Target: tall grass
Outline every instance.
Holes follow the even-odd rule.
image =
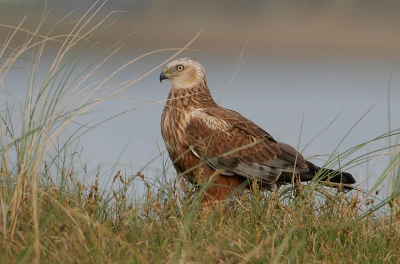
[[[19,67],[19,63],[23,61],[29,74],[20,77],[26,79],[26,93],[22,101],[15,100],[7,91],[8,87],[2,87],[1,137],[1,181],[2,185],[1,200],[1,227],[2,239],[3,259],[16,258],[20,262],[39,262],[43,253],[42,244],[43,233],[49,223],[48,214],[53,215],[53,210],[45,212],[45,220],[43,223],[43,201],[50,201],[51,207],[61,203],[70,194],[86,188],[72,177],[86,168],[76,168],[74,164],[77,157],[74,145],[81,135],[91,130],[83,125],[70,134],[68,130],[77,118],[87,113],[90,109],[117,94],[140,79],[130,80],[116,84],[112,83],[113,76],[126,67],[143,57],[151,54],[146,54],[129,62],[107,76],[101,75],[97,72],[105,62],[122,47],[122,41],[118,42],[95,60],[88,63],[84,54],[94,46],[98,37],[108,26],[107,19],[111,14],[96,22],[99,11],[104,4],[98,1],[73,24],[69,32],[63,35],[55,35],[51,33],[68,21],[70,14],[60,20],[43,35],[42,28],[49,13],[44,13],[41,21],[35,31],[24,30],[25,17],[17,26],[1,24],[1,31],[8,36],[3,42],[0,52],[1,63],[0,74],[0,83],[4,84],[10,72]],[[43,72],[42,60],[46,49],[54,47],[55,45],[58,49],[43,79],[37,79],[39,72]],[[16,242],[21,235],[20,225],[25,216],[29,218],[24,225],[32,235],[23,238],[24,244],[22,251],[14,251]],[[48,193],[59,192],[55,198]],[[60,185],[52,184],[56,180]],[[13,100],[13,106],[8,102]],[[183,47],[178,53],[187,47]],[[77,222],[71,218],[71,222]]]
[[[141,173],[117,171],[110,188],[103,191],[99,186],[99,173],[92,184],[86,184],[81,180],[87,174],[85,165],[80,165],[75,143],[83,133],[91,133],[90,128],[81,126],[71,132],[70,127],[81,116],[138,80],[129,80],[116,84],[111,81],[115,74],[141,58],[135,58],[106,77],[99,77],[98,70],[122,46],[120,41],[89,64],[83,57],[95,44],[96,38],[108,27],[107,16],[94,24],[102,3],[97,3],[72,25],[72,29],[65,35],[52,35],[54,30],[70,18],[66,16],[43,35],[41,26],[46,22],[46,12],[36,31],[24,30],[24,20],[17,26],[2,24],[0,29],[9,33],[0,50],[0,84],[4,83],[8,75],[22,60],[28,64],[26,95],[19,105],[10,105],[6,86],[2,89],[1,134],[0,263],[170,263],[215,263],[346,262],[398,263],[400,238],[399,189],[394,189],[387,199],[377,200],[376,192],[383,181],[399,168],[399,154],[391,151],[391,162],[371,190],[358,190],[346,194],[339,190],[327,188],[317,182],[306,185],[281,187],[271,192],[261,192],[254,186],[253,191],[240,193],[232,200],[215,204],[200,204],[197,190],[180,178],[169,180],[162,172],[157,179],[151,180]],[[399,130],[394,130],[352,148],[327,162],[327,167],[332,168],[339,164],[346,168],[364,164],[386,148],[377,149],[349,160],[350,155],[357,153],[372,142],[385,140],[399,134]],[[52,42],[58,43],[58,50],[43,79],[37,79],[44,53]],[[145,194],[139,197],[132,191],[136,180],[142,181],[146,189]],[[14,39],[19,34],[24,34],[24,42],[16,46]],[[399,144],[394,143],[385,150],[394,150]],[[174,55],[189,46],[194,39]]]
[[[391,169],[387,171],[390,178],[389,186],[389,190],[392,196],[400,191],[400,166],[399,162],[400,158],[399,159],[400,147],[399,149],[400,141],[400,136],[396,135],[395,137],[389,137],[388,140],[390,153],[389,157],[389,161]],[[388,102],[387,101],[388,109],[388,130],[390,131],[392,130],[391,115],[391,89],[392,89],[391,85],[393,73],[395,66],[394,64],[391,69],[389,77],[388,90],[388,96],[387,94]],[[399,203],[399,199],[397,199],[397,203],[391,202],[392,213],[399,213],[400,211]]]

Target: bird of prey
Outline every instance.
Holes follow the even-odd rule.
[[[207,85],[205,71],[201,64],[188,58],[180,58],[169,63],[160,75],[160,82],[166,78],[173,84],[162,114],[161,129],[163,139],[170,157],[177,172],[183,175],[190,182],[196,184],[208,183],[203,200],[223,200],[235,190],[248,187],[251,182],[256,181],[262,188],[269,188],[276,184],[291,183],[294,176],[301,181],[311,181],[321,169],[321,180],[344,184],[348,186],[355,183],[355,179],[348,173],[321,168],[307,160],[291,146],[276,140],[264,130],[251,121],[235,111],[221,107],[214,101]]]

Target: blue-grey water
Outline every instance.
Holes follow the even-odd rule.
[[[239,112],[249,118],[268,131],[275,137],[300,149],[305,156],[327,155],[314,162],[321,164],[337,148],[338,154],[388,131],[388,88],[390,72],[394,62],[386,61],[327,57],[323,58],[295,58],[247,57],[243,58],[191,53],[187,52],[191,57],[200,61],[206,69],[208,81],[212,94],[221,105]],[[100,111],[92,116],[93,120],[100,120],[107,116],[134,108],[138,108],[114,119],[99,127],[83,137],[81,141],[85,156],[89,161],[89,167],[96,167],[98,163],[110,164],[116,161],[124,148],[125,150],[120,159],[121,166],[125,166],[139,170],[160,153],[164,153],[165,149],[160,133],[160,119],[163,106],[171,85],[167,82],[160,84],[158,80],[160,69],[120,94],[128,99],[113,99],[99,107]],[[393,128],[398,125],[400,94],[400,68],[395,66],[391,81],[390,99],[391,123]],[[387,156],[349,170],[356,175],[358,182],[362,182],[370,177],[377,178],[389,161]],[[144,68],[133,67],[121,76],[122,80],[132,75],[139,76],[159,63],[160,59],[156,56],[140,63]],[[358,157],[372,150],[388,146],[389,140],[383,140],[355,153],[352,157]],[[146,174],[151,176],[154,170],[162,168],[161,159],[157,159],[150,164]],[[338,119],[305,149],[303,148],[329,125],[343,109]],[[138,98],[161,103],[151,104],[133,98]],[[239,72],[234,76],[238,64],[243,62]],[[356,125],[365,113],[367,115]],[[174,170],[170,170],[169,174],[174,174]]]
[[[390,111],[392,129],[398,127],[400,94],[400,66],[395,60],[371,58],[321,56],[312,58],[298,56],[288,57],[259,56],[245,55],[241,57],[226,54],[186,51],[181,56],[189,56],[203,64],[206,70],[209,87],[214,97],[221,106],[235,110],[256,123],[281,141],[288,143],[302,151],[305,156],[323,155],[312,160],[320,166],[336,149],[338,154],[388,131],[389,127],[388,111]],[[142,169],[146,176],[151,178],[162,173],[163,161],[168,159],[160,132],[160,121],[163,105],[170,89],[170,82],[160,83],[158,78],[162,67],[121,92],[112,99],[106,101],[95,107],[93,112],[84,115],[77,119],[77,123],[93,126],[112,116],[126,112],[94,128],[80,137],[79,144],[80,160],[78,167],[86,164],[91,176],[95,175],[100,165],[101,178],[107,183],[119,168],[126,174],[133,174]],[[15,111],[20,110],[17,101],[24,101],[28,72],[23,61],[20,68],[11,69],[3,83],[3,99],[15,106]],[[115,83],[138,78],[170,56],[172,52],[165,52],[147,57],[127,67],[114,77]],[[364,183],[366,189],[374,183],[372,179],[376,179],[388,164],[389,159],[386,155],[350,169],[359,183]],[[103,74],[110,74],[126,62],[142,53],[123,52],[110,59],[99,71]],[[373,150],[389,146],[389,139],[384,139],[354,153],[351,157],[355,158]],[[38,84],[43,80],[47,63],[45,59],[37,77]],[[89,54],[88,61],[96,57],[98,49]],[[320,135],[315,137],[322,131],[338,116],[337,120]],[[71,135],[79,125],[73,125],[68,131]],[[174,170],[170,168],[167,175],[174,175]],[[47,54],[43,58],[50,58],[53,54]],[[314,141],[304,149],[307,143]],[[391,69],[393,73],[390,79]]]

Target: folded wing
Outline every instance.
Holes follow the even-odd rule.
[[[251,121],[242,116],[238,113],[231,110],[220,107],[201,109],[201,114],[194,115],[190,120],[186,133],[186,138],[190,148],[194,154],[214,169],[219,169],[223,170],[222,174],[227,175],[232,175],[236,174],[253,179],[257,179],[266,184],[272,184],[277,181],[282,173],[300,173],[308,171],[308,167],[303,156],[292,147],[286,144],[277,141],[270,135]]]

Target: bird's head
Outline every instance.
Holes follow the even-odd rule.
[[[172,84],[172,88],[179,88],[177,89],[186,88],[191,88],[205,82],[205,74],[203,66],[199,63],[195,61],[188,58],[181,58],[168,63],[166,67],[160,75],[160,82],[165,79],[169,79]]]

